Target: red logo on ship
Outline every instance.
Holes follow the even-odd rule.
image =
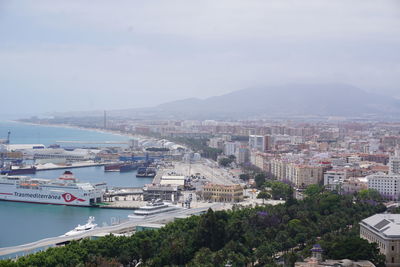
[[[69,193],[65,193],[63,194],[62,195],[62,196],[65,201],[66,202],[68,203],[73,201],[76,200],[83,202],[86,200],[78,198],[73,195]]]

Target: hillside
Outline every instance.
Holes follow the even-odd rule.
[[[292,84],[288,85],[261,87],[246,89],[204,99],[191,98],[165,103],[154,107],[108,111],[109,116],[125,116],[141,118],[168,118],[191,119],[220,119],[229,118],[240,119],[266,117],[290,117],[325,116],[394,118],[400,114],[400,100],[392,97],[373,94],[353,86],[344,84]]]

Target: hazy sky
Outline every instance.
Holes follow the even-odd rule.
[[[124,108],[150,106],[167,101],[190,97],[206,97],[249,87],[296,82],[337,82],[353,84],[367,90],[400,96],[400,1],[370,0],[295,0],[291,1],[277,0],[235,0],[169,1],[165,0],[133,1],[38,0],[32,1],[0,0],[0,86],[2,103],[0,113],[15,113]]]

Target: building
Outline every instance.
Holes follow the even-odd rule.
[[[71,151],[62,149],[56,149],[48,149],[32,150],[33,158],[35,162],[40,164],[52,162],[53,163],[63,163],[76,161],[80,161],[95,160],[96,154],[100,152],[100,150],[92,149],[75,149]]]
[[[311,258],[307,258],[304,262],[296,262],[294,266],[297,267],[330,267],[328,266],[337,267],[375,267],[375,265],[371,262],[366,260],[364,261],[354,261],[346,259],[338,260],[331,260],[319,261],[319,262]]]
[[[233,142],[225,142],[224,147],[224,153],[226,156],[235,155],[236,151],[237,143]]]
[[[389,164],[389,175],[400,175],[400,155],[399,157],[397,152],[395,157],[390,157]]]
[[[274,178],[278,179],[279,180],[285,180],[286,178],[286,168],[288,163],[284,161],[276,159],[270,161],[270,170]]]
[[[268,154],[260,152],[256,152],[255,154],[254,163],[252,163],[263,171],[266,172],[270,172],[270,165],[269,158]]]
[[[360,237],[365,239],[371,243],[377,243],[378,246],[381,253],[385,255],[386,259],[386,266],[391,267],[400,267],[400,214],[376,214],[372,216],[365,219],[360,222]]]
[[[214,201],[219,202],[238,202],[243,201],[243,187],[237,184],[235,185],[230,185],[210,184],[206,184],[203,188],[203,198],[206,200]]]
[[[163,185],[174,185],[182,187],[186,186],[185,185],[185,176],[181,175],[163,175],[161,178],[160,184]]]
[[[304,188],[312,184],[318,184],[322,181],[323,177],[323,167],[321,166],[306,165],[290,163],[291,164],[287,164],[286,169],[286,180],[290,181],[293,184],[297,187]]]
[[[367,176],[368,184],[368,188],[377,190],[382,196],[388,199],[394,200],[398,200],[399,199],[400,189],[400,175],[388,175],[384,173],[379,173]]]
[[[272,146],[272,140],[271,136],[267,135],[266,136],[260,135],[250,135],[249,138],[249,148],[252,149],[262,152],[265,152],[271,150]]]
[[[368,182],[366,178],[362,178],[350,177],[352,178],[345,179],[340,189],[340,193],[345,194],[352,194],[359,191],[368,189]]]
[[[210,138],[209,143],[209,147],[219,149],[223,149],[224,147],[224,140],[222,138],[218,137],[213,137],[215,138]]]
[[[368,188],[377,190],[382,196],[388,199],[395,200],[399,200],[400,188],[400,158],[396,152],[396,156],[390,157],[389,164],[389,174],[382,173],[382,172],[375,174],[367,176],[368,182]]]
[[[330,170],[332,171],[327,171],[324,175],[324,186],[329,190],[339,190],[341,186],[346,178],[346,172],[342,170]]]
[[[180,195],[180,190],[179,190],[177,185],[168,185],[148,184],[150,185],[145,185],[143,188],[143,200],[146,201],[150,201],[154,199],[158,199],[170,201],[174,202],[178,200]]]
[[[307,258],[302,262],[295,262],[295,267],[321,267],[325,266],[344,267],[375,267],[375,265],[369,261],[354,261],[346,259],[338,260],[327,260],[323,261],[322,255],[323,251],[320,245],[319,244],[315,244],[311,250],[312,254],[311,258]]]
[[[249,150],[248,148],[244,146],[241,146],[236,149],[235,157],[236,155],[236,163],[239,164],[243,164],[249,162]]]

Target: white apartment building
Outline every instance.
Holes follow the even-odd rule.
[[[276,159],[272,159],[270,163],[270,170],[272,174],[275,178],[279,180],[283,180],[286,179],[286,166],[288,163],[284,161]]]
[[[324,186],[329,190],[339,190],[341,186],[346,178],[346,172],[343,170],[333,170],[325,172],[324,177]]]
[[[238,147],[236,150],[235,154],[236,158],[236,163],[241,164],[248,162],[249,162],[249,152],[248,148],[244,147]]]
[[[389,174],[379,173],[367,176],[368,182],[368,188],[377,190],[382,196],[388,199],[395,200],[399,200],[400,188],[400,158],[397,152],[395,157],[390,157],[389,166]]]
[[[270,164],[269,159],[266,153],[258,152],[256,152],[255,155],[254,159],[254,163],[252,163],[263,171],[266,172],[270,172]]]
[[[400,214],[376,214],[372,216],[365,219],[360,222],[360,237],[365,239],[371,243],[377,243],[381,253],[386,256],[386,266],[391,267],[400,267]]]
[[[224,140],[222,138],[218,137],[213,137],[215,138],[210,138],[209,142],[209,146],[213,148],[219,149],[223,149],[224,147]]]
[[[383,197],[390,199],[395,200],[399,199],[400,187],[400,175],[388,175],[384,173],[378,173],[371,175],[367,176],[368,182],[368,188],[377,190]]]
[[[400,175],[400,156],[391,156],[389,162],[389,174],[392,175]]]
[[[235,155],[236,151],[236,146],[237,148],[238,144],[234,142],[225,142],[224,147],[224,153],[226,156]]]

